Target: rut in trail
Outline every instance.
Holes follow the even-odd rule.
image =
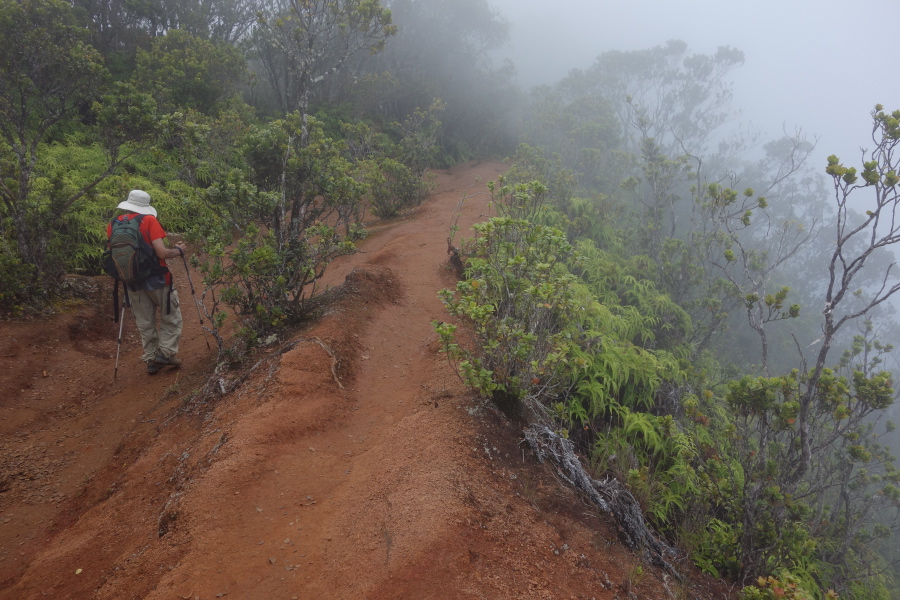
[[[471,236],[471,225],[490,216],[485,184],[506,170],[502,163],[479,162],[436,173],[437,193],[409,217],[375,225],[358,253],[330,265],[327,284],[343,288],[324,316],[268,355],[237,390],[207,406],[190,405],[191,391],[204,385],[212,361],[197,323],[186,316],[182,370],[165,370],[153,379],[127,369],[111,382],[115,335],[102,331],[89,349],[59,335],[59,323],[44,330],[47,351],[30,359],[50,366],[47,378],[28,372],[20,355],[0,383],[24,390],[1,423],[6,446],[27,472],[29,461],[46,466],[36,483],[18,479],[0,498],[0,599],[317,599],[466,599],[623,598],[639,560],[621,545],[614,524],[554,478],[553,470],[540,465],[522,442],[524,424],[511,422],[464,388],[440,349],[431,321],[449,319],[436,292],[455,284],[457,274],[447,259],[447,236],[458,219],[459,237]],[[676,583],[664,572],[648,568],[636,591],[642,599],[668,599]],[[136,364],[140,350],[133,334],[123,347],[122,365]],[[11,347],[27,330],[0,329],[0,349]],[[100,318],[75,314],[63,328]],[[695,588],[692,597],[712,598],[712,593]]]

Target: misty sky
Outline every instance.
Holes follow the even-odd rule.
[[[516,62],[522,86],[555,82],[571,68],[587,68],[597,55],[607,50],[639,50],[662,44],[673,38],[687,42],[692,52],[713,53],[718,46],[729,45],[744,51],[746,58],[744,66],[732,72],[736,107],[742,110],[741,120],[764,131],[767,139],[778,137],[784,122],[792,132],[796,125],[819,137],[815,159],[824,167],[824,156],[837,153],[848,166],[859,162],[859,146],[870,147],[869,112],[877,102],[889,110],[900,109],[900,75],[897,71],[900,43],[892,32],[900,16],[900,0],[859,0],[852,2],[829,0],[620,0],[616,2],[596,0],[489,0],[513,25],[511,46],[506,54]]]

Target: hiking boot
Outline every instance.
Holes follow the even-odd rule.
[[[153,362],[161,367],[164,366],[181,366],[182,361],[174,356],[170,357],[165,357],[162,353],[158,352],[153,360]]]
[[[147,371],[148,375],[154,375],[158,373],[163,366],[158,364],[153,360],[148,360],[147,363]]]

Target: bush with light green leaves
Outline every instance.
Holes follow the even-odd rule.
[[[563,393],[570,386],[571,358],[580,334],[577,327],[581,307],[575,303],[574,285],[576,280],[567,267],[578,259],[564,234],[556,229],[532,224],[524,220],[501,217],[474,226],[477,236],[465,247],[466,263],[465,279],[457,284],[456,290],[443,290],[441,296],[450,314],[470,325],[475,335],[474,347],[465,348],[456,340],[454,324],[442,323],[436,326],[445,350],[457,361],[460,372],[467,384],[484,394],[500,399],[521,401],[545,413],[547,400]]]

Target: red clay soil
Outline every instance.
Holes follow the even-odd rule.
[[[614,523],[568,490],[547,466],[538,464],[521,441],[523,424],[512,422],[464,387],[440,350],[431,322],[448,318],[436,292],[456,282],[447,260],[447,233],[458,216],[462,237],[489,214],[485,183],[504,171],[503,164],[482,162],[437,173],[437,191],[427,203],[406,218],[376,225],[358,254],[337,260],[330,269],[334,300],[313,324],[247,362],[257,366],[233,392],[201,402],[198,396],[214,367],[215,352],[208,350],[183,271],[175,269],[185,320],[181,369],[167,368],[152,378],[143,369],[136,329],[127,315],[118,378],[114,379],[117,327],[112,321],[107,281],[92,280],[91,299],[49,319],[0,322],[0,599],[407,599],[504,599],[725,598],[729,589],[681,564],[689,583],[681,583],[647,565],[621,545]]]

